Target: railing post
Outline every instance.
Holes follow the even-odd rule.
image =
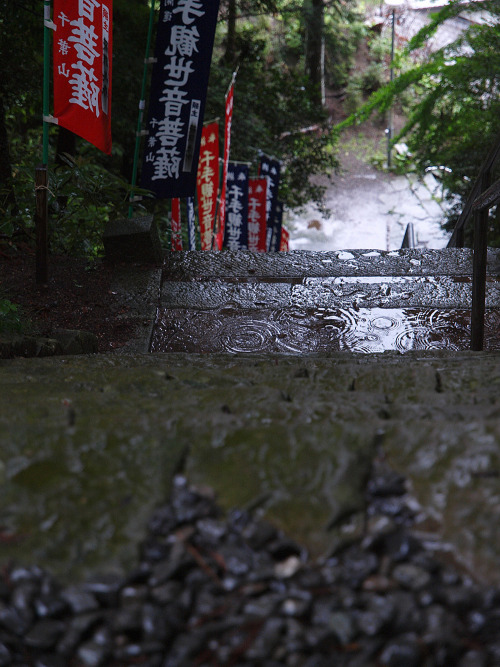
[[[484,346],[484,328],[485,306],[486,278],[487,254],[487,236],[489,211],[487,207],[485,210],[477,211],[474,217],[475,222],[474,233],[472,298],[471,327],[471,350],[478,351],[482,351]],[[485,190],[489,187],[490,176],[489,172],[483,174],[481,192]]]
[[[46,284],[48,281],[48,172],[46,164],[36,167],[35,176],[35,198],[36,202],[35,219],[36,243],[36,284]]]

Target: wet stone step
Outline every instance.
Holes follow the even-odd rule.
[[[402,308],[294,308],[247,310],[231,307],[214,310],[176,309],[160,309],[152,335],[151,352],[185,352],[212,353],[217,352],[302,354],[343,350],[364,353],[384,352],[391,349],[402,353],[414,350],[467,350],[470,346],[470,309]],[[489,308],[485,320],[485,350],[500,350],[500,311]]]
[[[401,276],[397,277],[376,276],[372,277],[310,277],[299,280],[293,279],[276,283],[218,279],[186,282],[164,281],[161,294],[161,303],[164,308],[213,309],[229,307],[248,309],[287,307],[310,308],[341,308],[362,307],[393,308],[397,307],[416,308],[462,308],[471,306],[472,290],[472,278],[461,276]],[[486,292],[486,307],[500,307],[500,283],[495,277],[489,277]]]
[[[368,250],[354,250],[314,252],[298,250],[286,253],[255,253],[246,251],[202,252],[187,252],[169,253],[166,258],[164,269],[164,280],[192,280],[196,278],[225,277],[303,277],[342,276],[461,275],[472,275],[472,251],[468,249],[449,249],[436,250],[409,249],[394,251]],[[500,274],[500,250],[488,249],[488,272],[491,276]]]

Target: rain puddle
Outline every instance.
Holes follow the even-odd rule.
[[[403,353],[413,350],[467,350],[470,345],[470,309],[398,308],[327,308],[305,309],[292,308],[248,310],[227,307],[214,310],[160,309],[154,329],[151,346],[151,352],[185,352],[278,353],[291,354],[343,350],[362,353],[374,353],[393,350]],[[499,313],[495,310],[487,311],[485,323],[485,349],[500,349],[499,330]]]

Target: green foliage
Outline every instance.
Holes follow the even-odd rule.
[[[239,66],[236,84],[231,158],[257,164],[260,150],[283,160],[283,180],[280,195],[288,206],[297,206],[310,199],[321,200],[321,188],[311,183],[311,176],[333,172],[337,165],[335,154],[336,137],[326,131],[326,115],[314,102],[316,93],[304,73],[304,20],[303,3],[292,0],[237,0],[236,56]],[[102,232],[108,220],[126,215],[135,139],[138,103],[149,14],[149,0],[115,0],[113,30],[113,154],[107,157],[82,140],[76,138],[76,155],[67,156],[64,166],[57,166],[55,160],[57,128],[50,128],[49,240],[51,251],[83,255],[91,259],[102,254]],[[0,173],[0,235],[22,234],[23,240],[34,242],[34,172],[41,158],[41,104],[43,57],[43,0],[3,0],[0,4],[0,61],[8,76],[0,78],[0,93],[3,103],[12,174]],[[326,3],[324,29],[329,85],[340,86],[345,84],[356,46],[365,34],[361,18],[355,11],[353,1]],[[222,62],[226,33],[225,12],[230,3],[222,3],[205,119],[224,118],[224,98],[233,70]],[[146,200],[136,210],[154,212],[161,227],[168,230],[169,202]],[[28,57],[20,57],[20,43]],[[169,241],[167,232],[163,230],[165,244]]]
[[[333,88],[341,88],[349,84],[349,74],[354,62],[354,57],[359,46],[367,36],[367,30],[362,17],[352,5],[347,3],[338,7],[343,11],[329,14],[325,17],[324,37],[325,41],[325,67],[327,84]]]
[[[65,157],[66,165],[55,169],[50,175],[50,188],[49,209],[51,221],[50,247],[53,252],[70,254],[74,256],[83,256],[93,260],[103,254],[102,235],[105,227],[109,220],[122,216],[131,187],[119,176],[113,174],[98,164],[93,156],[83,156],[73,159],[69,156]]]
[[[20,332],[23,327],[19,306],[13,303],[8,298],[0,298],[0,333],[7,333]]]
[[[280,196],[288,207],[301,205],[312,199],[321,204],[323,189],[311,183],[310,175],[331,173],[337,166],[334,147],[336,142],[325,130],[326,124],[326,113],[313,103],[309,82],[300,69],[288,65],[280,58],[281,52],[279,39],[275,51],[268,42],[269,21],[259,21],[245,24],[238,33],[237,43],[239,68],[236,80],[231,143],[231,159],[250,162],[256,172],[260,150],[282,161],[282,179]],[[211,71],[205,118],[224,118],[224,98],[233,71],[220,61]],[[315,126],[315,131],[302,131]]]
[[[496,2],[471,3],[468,7],[456,0],[432,17],[432,21],[412,39],[407,48],[408,55],[421,49],[435,29],[446,19],[467,11],[483,10],[491,12],[492,21],[470,27],[462,37],[453,44],[430,55],[426,62],[414,66],[400,74],[395,80],[372,94],[369,100],[341,125],[364,122],[374,111],[385,112],[404,95],[403,102],[408,120],[395,142],[404,137],[418,171],[423,174],[427,168],[438,166],[449,168],[441,170],[444,188],[450,200],[457,202],[450,215],[450,224],[454,224],[491,144],[500,134],[500,4]],[[498,168],[493,177],[498,178]],[[492,237],[493,242],[500,240]]]

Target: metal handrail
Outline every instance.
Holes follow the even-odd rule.
[[[490,171],[482,174],[481,193],[470,206],[475,218],[474,239],[473,270],[472,299],[471,324],[471,350],[482,351],[484,347],[484,327],[487,259],[487,240],[489,209],[500,202],[500,179],[490,186]]]
[[[472,208],[474,203],[488,187],[491,176],[491,172],[500,157],[500,134],[489,151],[487,156],[480,169],[478,177],[475,182],[458,219],[447,247],[451,248],[455,247],[461,249],[464,245],[464,228],[472,213]],[[484,186],[485,178],[488,185]]]
[[[412,221],[407,225],[401,248],[402,249],[406,248],[411,249],[416,247],[414,228]]]

